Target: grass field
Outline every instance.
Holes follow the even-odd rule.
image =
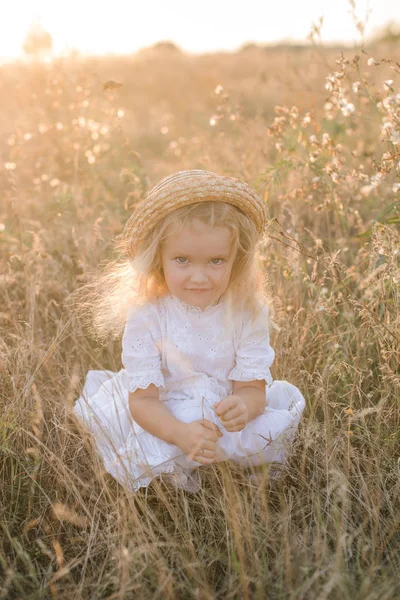
[[[400,184],[400,46],[386,44],[360,51],[318,47],[268,49],[249,46],[236,54],[188,56],[166,46],[144,51],[131,58],[61,59],[51,65],[3,66],[0,71],[0,254],[0,442],[0,598],[170,599],[177,598],[392,600],[400,597]],[[276,356],[272,376],[298,385],[308,402],[288,467],[281,479],[271,480],[266,469],[259,485],[235,467],[220,464],[202,472],[203,490],[196,496],[174,491],[157,481],[134,497],[104,472],[89,442],[77,430],[69,413],[89,368],[120,369],[120,339],[101,346],[85,334],[65,300],[113,253],[113,243],[138,199],[162,177],[185,167],[205,169],[245,179],[264,196],[268,189],[269,239],[262,249],[278,327],[271,334]]]

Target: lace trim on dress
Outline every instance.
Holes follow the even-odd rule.
[[[220,302],[207,305],[203,310],[199,306],[193,305],[188,304],[184,302],[177,297],[169,294],[168,298],[176,305],[182,309],[184,309],[188,312],[197,313],[206,313],[213,312],[221,307],[222,301],[220,298]]]
[[[161,372],[155,372],[153,373],[147,372],[143,374],[133,375],[129,375],[129,379],[128,388],[130,392],[135,392],[138,388],[142,389],[146,389],[150,384],[154,384],[157,388],[161,386],[165,388],[164,378]]]
[[[265,379],[267,386],[271,385],[273,383],[273,379],[271,374],[270,369],[256,370],[242,369],[236,365],[229,374],[228,379],[235,381],[246,381],[261,380]]]

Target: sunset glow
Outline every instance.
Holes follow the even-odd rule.
[[[235,50],[246,42],[267,43],[282,40],[305,41],[313,24],[323,16],[322,39],[326,41],[359,41],[360,37],[350,13],[350,2],[346,0],[306,0],[300,4],[289,0],[273,3],[266,0],[249,0],[245,3],[205,0],[200,4],[184,0],[148,0],[147,2],[116,0],[111,4],[102,4],[91,0],[84,2],[76,0],[53,2],[49,0],[16,0],[0,10],[0,58],[7,59],[23,57],[22,47],[27,30],[36,22],[52,35],[54,54],[67,53],[72,50],[90,54],[129,53],[163,40],[170,40],[188,52],[203,52],[219,50]],[[369,15],[366,30],[367,37],[390,21],[400,21],[399,0],[361,0],[356,3],[357,18],[363,21]]]

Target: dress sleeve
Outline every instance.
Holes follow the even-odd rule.
[[[154,306],[148,305],[128,315],[122,342],[122,361],[128,375],[128,388],[130,392],[135,392],[138,388],[145,389],[151,384],[165,387],[163,374],[161,368],[161,330],[158,316]]]
[[[275,353],[269,342],[269,332],[268,315],[269,311],[267,306],[263,306],[253,323],[249,317],[242,325],[241,334],[238,341],[236,351],[236,365],[230,372],[228,376],[228,380],[241,381],[266,380],[267,385],[271,385],[273,380],[270,369],[275,357]]]

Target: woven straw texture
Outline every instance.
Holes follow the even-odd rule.
[[[132,214],[126,224],[124,231],[124,238],[130,240],[130,253],[132,258],[148,232],[172,211],[187,205],[209,201],[222,201],[234,205],[251,218],[260,236],[263,232],[266,221],[266,214],[265,205],[262,199],[251,186],[241,180],[216,174],[212,172],[200,170],[187,170],[175,173],[161,180],[156,186],[152,188],[148,195],[136,205]]]

